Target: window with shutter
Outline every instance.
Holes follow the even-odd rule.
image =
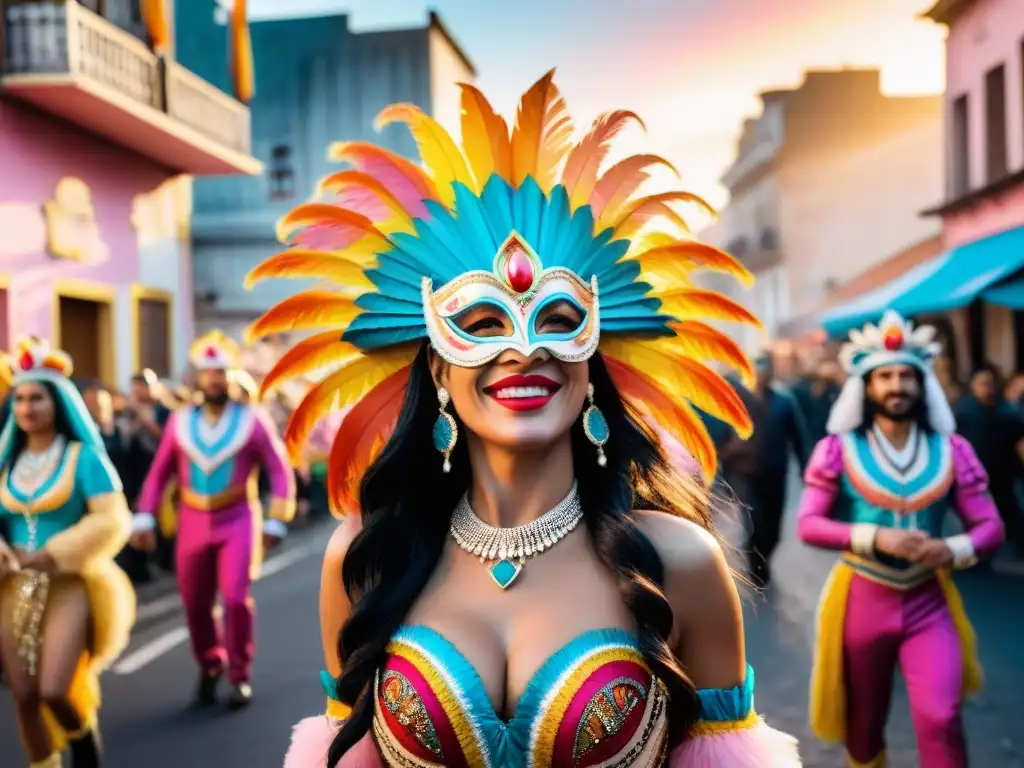
[[[162,298],[139,298],[138,303],[138,328],[139,360],[141,369],[151,369],[161,378],[171,377],[171,351],[169,341],[170,336],[171,308],[170,301]]]

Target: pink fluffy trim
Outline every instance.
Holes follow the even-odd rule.
[[[789,735],[768,727],[763,720],[752,728],[709,735],[701,735],[688,740],[672,753],[668,768],[799,768],[802,764],[799,757],[796,740]]]
[[[283,768],[326,768],[328,750],[338,730],[337,724],[325,716],[321,715],[302,720],[294,727],[290,746],[285,757]],[[378,752],[371,738],[369,733],[344,755],[339,764],[339,768],[384,768]]]

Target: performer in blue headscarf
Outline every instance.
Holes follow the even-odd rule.
[[[31,767],[60,768],[62,750],[69,747],[73,768],[89,768],[102,765],[96,723],[99,700],[98,674],[125,646],[134,617],[135,595],[125,574],[112,562],[131,534],[131,519],[120,482],[105,453],[102,439],[70,377],[71,358],[36,337],[22,341],[6,363],[12,374],[8,405],[0,429],[0,516],[7,538],[0,537],[0,655],[15,703],[23,744]]]

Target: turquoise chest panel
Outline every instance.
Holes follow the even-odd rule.
[[[936,434],[923,435],[918,451],[906,472],[901,472],[888,462],[872,434],[850,433],[842,438],[844,471],[842,475],[841,496],[836,512],[845,522],[866,523],[895,528],[916,528],[934,536],[941,536],[943,520],[949,509],[954,473],[951,445],[948,439]]]
[[[0,516],[4,516],[10,544],[23,549],[28,547],[30,540],[28,523],[23,513],[28,510],[34,517],[36,524],[35,549],[42,548],[51,538],[78,523],[86,511],[86,500],[75,480],[78,455],[78,450],[69,448],[49,478],[30,496],[22,493],[12,481],[8,472],[2,477],[3,487],[0,493]]]
[[[215,431],[204,430],[202,411],[197,408],[189,411],[186,429],[186,437],[191,446],[205,461],[189,460],[189,487],[197,493],[211,495],[222,493],[230,488],[236,473],[236,453],[244,447],[248,440],[248,433],[243,434],[243,423],[246,413],[242,408],[233,405],[226,409]]]
[[[221,493],[231,488],[233,478],[235,474],[235,459],[228,459],[216,467],[208,474],[194,462],[190,462],[189,473],[190,482],[189,487],[196,492],[205,495],[213,495]]]

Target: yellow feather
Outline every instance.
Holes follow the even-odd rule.
[[[364,395],[401,368],[412,363],[419,349],[419,344],[409,344],[375,351],[370,355],[360,354],[346,361],[341,368],[328,376],[308,393],[293,413],[285,432],[285,440],[290,456],[295,460],[301,456],[301,451],[311,430],[320,420],[333,410],[342,409],[359,401]]]
[[[443,203],[450,208],[454,206],[454,191],[451,183],[460,182],[473,189],[475,184],[464,157],[453,139],[436,121],[411,104],[395,104],[384,109],[375,120],[375,129],[380,130],[397,121],[407,124],[416,142],[423,162],[428,169]]]
[[[260,387],[260,399],[279,384],[329,367],[334,368],[361,355],[358,349],[349,343],[342,341],[340,332],[332,330],[309,337],[296,344],[282,356],[264,378]]]
[[[751,362],[736,342],[718,329],[699,321],[689,320],[670,324],[677,335],[659,340],[666,348],[705,362],[721,361],[734,369],[742,376],[743,384],[749,389],[753,388],[755,381],[755,374]]]
[[[278,303],[248,327],[246,331],[247,343],[272,334],[331,327],[336,328],[339,335],[362,310],[354,304],[354,300],[338,292],[318,290],[309,290],[294,295]]]
[[[560,164],[571,148],[571,139],[574,129],[563,98],[553,82],[554,69],[547,73],[524,94],[519,105],[511,140],[513,184],[518,187],[529,177],[533,178],[544,192],[549,192],[554,185]]]
[[[751,285],[754,279],[752,273],[731,255],[713,246],[691,239],[682,239],[659,245],[637,252],[634,258],[639,261],[643,270],[648,270],[665,275],[677,275],[686,280],[693,271],[704,269],[712,270],[730,274],[736,277],[745,285]]]
[[[654,295],[663,303],[659,311],[681,320],[701,318],[748,324],[760,328],[761,324],[757,317],[744,307],[728,297],[716,292],[694,288],[682,288]]]
[[[256,267],[246,276],[244,284],[248,290],[258,282],[270,278],[313,279],[328,280],[357,294],[373,289],[373,284],[365,275],[365,265],[338,254],[306,249],[294,249],[281,252],[271,257]]]
[[[670,245],[679,242],[679,237],[675,235],[660,231],[647,231],[640,234],[635,238],[631,240],[630,245],[625,258],[630,259],[636,258],[639,254],[648,250],[666,245]],[[595,229],[595,231],[600,231],[607,227],[603,224],[600,230]]]
[[[699,362],[681,356],[676,352],[667,352],[663,346],[651,341],[629,340],[605,336],[601,342],[602,350],[641,371],[674,396],[686,400],[701,410],[733,426],[741,438],[749,437],[752,431],[752,424],[745,406],[733,387],[722,377]]]
[[[462,145],[477,182],[476,191],[480,191],[493,173],[511,183],[512,175],[511,145],[508,126],[505,120],[497,114],[481,92],[472,85],[461,83]]]

